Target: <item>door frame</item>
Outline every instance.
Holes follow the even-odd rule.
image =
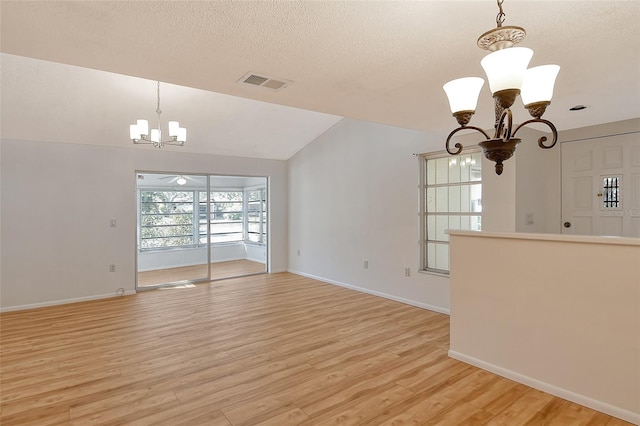
[[[256,275],[266,274],[270,273],[270,247],[271,243],[270,232],[270,177],[244,174],[239,175],[177,171],[135,170],[134,175],[134,192],[136,199],[135,219],[136,229],[134,236],[134,248],[135,252],[134,273],[135,291],[144,291],[167,287],[174,287],[186,284],[195,284],[233,278]],[[207,276],[202,278],[157,284],[146,286],[139,286],[138,279],[139,256],[140,252],[138,248],[140,227],[140,195],[137,182],[139,174],[154,174],[196,176],[204,177],[206,180],[206,185],[207,199],[206,204],[207,226],[207,240],[206,244],[207,258]],[[212,274],[211,267],[212,263],[211,248],[212,248],[211,237],[210,208],[211,202],[211,177],[264,178],[265,196],[265,219],[266,241],[264,242],[265,252],[265,270],[261,272],[250,273],[241,275],[221,278],[211,278]],[[194,203],[198,202],[194,199]]]

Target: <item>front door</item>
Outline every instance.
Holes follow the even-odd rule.
[[[566,234],[635,237],[640,237],[640,139],[637,134],[626,134],[597,139],[562,143],[562,232]]]

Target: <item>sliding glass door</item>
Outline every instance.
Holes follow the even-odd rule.
[[[136,174],[137,190],[137,288],[146,288],[171,285],[189,285],[199,282],[267,272],[267,177],[247,177],[139,172]]]
[[[209,210],[210,214],[209,229],[211,245],[211,279],[218,279],[267,272],[267,202],[267,179],[263,177],[246,177],[210,176],[210,197]]]

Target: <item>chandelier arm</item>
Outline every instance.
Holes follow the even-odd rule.
[[[496,124],[495,134],[494,138],[500,138],[505,140],[509,140],[511,138],[513,125],[511,109],[507,108],[502,111],[500,118]],[[505,122],[505,118],[507,121],[507,125],[506,129],[504,128]],[[512,134],[515,135],[515,132]]]
[[[134,139],[132,140],[134,144],[154,144],[154,142],[149,139],[148,138],[146,135],[141,135],[141,138],[139,139]]]
[[[450,148],[450,141],[453,136],[458,132],[462,130],[475,130],[483,134],[487,140],[491,139],[489,135],[482,129],[477,127],[471,126],[461,126],[450,133],[446,141],[446,148],[447,152],[451,155],[456,155],[460,154],[464,146],[459,142],[454,145],[457,151],[452,151]]]
[[[534,123],[541,123],[547,125],[551,129],[552,135],[552,141],[550,145],[545,145],[544,142],[546,142],[548,138],[545,136],[540,137],[538,140],[538,144],[540,148],[547,149],[553,148],[556,145],[558,137],[557,129],[553,123],[547,120],[538,118],[526,121],[519,125],[513,133],[513,136],[515,136],[519,129],[529,124]]]

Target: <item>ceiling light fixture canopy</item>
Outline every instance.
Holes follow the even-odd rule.
[[[480,61],[486,75],[495,103],[495,134],[491,138],[483,129],[467,125],[475,112],[480,91],[484,83],[484,79],[477,77],[469,77],[453,80],[445,84],[443,88],[448,97],[450,108],[460,127],[451,132],[446,141],[446,151],[452,155],[459,155],[464,147],[459,143],[455,144],[455,151],[450,148],[451,138],[459,131],[469,129],[482,133],[486,139],[478,144],[482,147],[485,157],[496,163],[495,168],[497,175],[502,174],[504,161],[512,157],[521,139],[514,138],[519,129],[531,123],[541,123],[547,125],[552,131],[552,143],[546,144],[547,136],[540,137],[537,144],[544,149],[552,148],[557,143],[557,131],[552,122],[541,118],[551,101],[555,80],[560,68],[558,65],[545,65],[527,69],[534,52],[529,48],[513,46],[523,40],[526,34],[523,28],[515,26],[502,26],[505,16],[502,6],[504,0],[497,0],[499,12],[496,18],[497,27],[481,35],[477,42],[478,47],[492,51]],[[533,119],[526,121],[513,130],[512,113],[510,109],[519,94]]]
[[[184,146],[186,139],[186,128],[181,128],[178,121],[169,121],[168,126],[169,140],[162,141],[162,136],[160,116],[162,111],[160,109],[160,83],[158,80],[157,85],[157,128],[151,130],[149,135],[149,125],[147,120],[139,119],[136,124],[130,125],[130,137],[134,144],[152,144],[157,148],[161,148],[165,145],[171,145]]]

